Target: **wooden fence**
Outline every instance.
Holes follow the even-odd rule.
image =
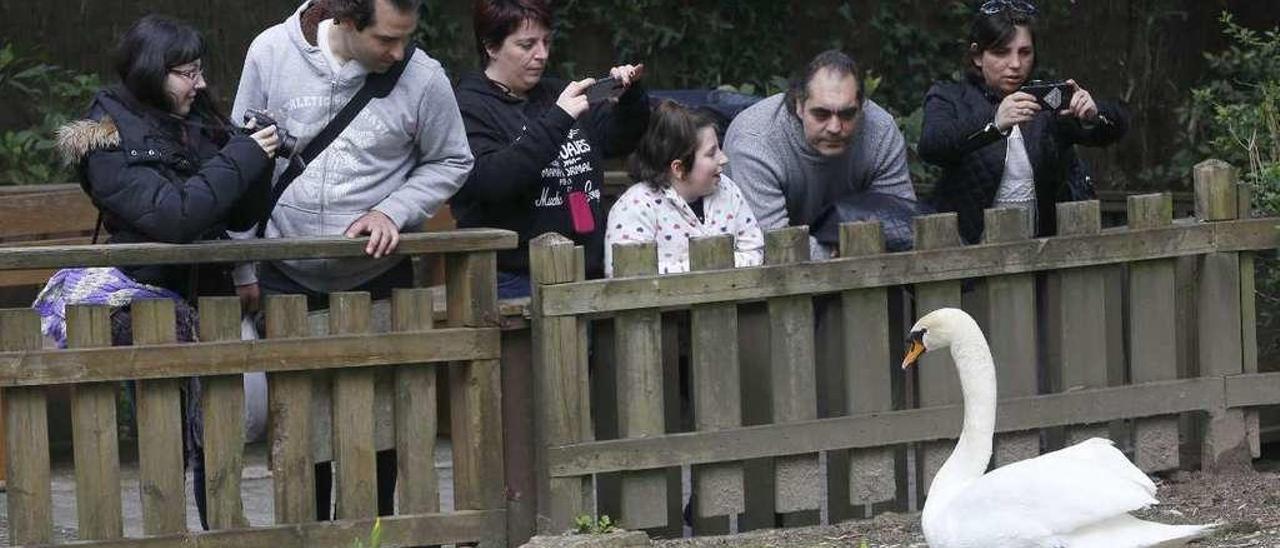
[[[1249,218],[1249,193],[1230,166],[1213,160],[1196,167],[1196,218],[1175,220],[1169,195],[1134,196],[1128,199],[1128,226],[1103,230],[1098,201],[1059,204],[1058,237],[1029,239],[1023,212],[988,210],[984,244],[961,247],[953,214],[917,218],[915,252],[886,254],[877,223],[845,225],[837,261],[808,262],[808,234],[800,227],[768,233],[765,267],[733,269],[732,241],[726,236],[692,242],[690,274],[658,276],[653,245],[615,247],[615,280],[582,281],[581,250],[565,239],[551,234],[535,240],[531,253],[535,288],[532,304],[539,529],[557,531],[598,508],[626,527],[680,531],[681,468],[690,470],[695,533],[789,525],[841,519],[918,502],[961,429],[960,390],[949,355],[928,355],[912,377],[898,371],[903,335],[916,317],[943,306],[963,306],[979,319],[992,345],[1001,392],[995,462],[1003,465],[1094,435],[1114,437],[1145,471],[1242,463],[1258,453],[1256,407],[1280,403],[1280,374],[1257,374],[1252,252],[1277,248],[1277,220]]]
[[[303,296],[274,296],[265,301],[267,339],[240,342],[240,310],[237,298],[204,298],[199,301],[200,343],[175,344],[173,304],[168,300],[133,303],[133,346],[111,348],[108,308],[77,306],[67,309],[69,350],[44,349],[37,316],[29,309],[0,310],[0,375],[7,429],[9,539],[14,545],[48,543],[54,540],[45,389],[71,384],[78,536],[96,546],[351,546],[356,539],[368,539],[375,516],[375,425],[388,417],[375,417],[376,378],[394,376],[391,444],[398,457],[398,515],[382,518],[385,546],[474,542],[496,546],[507,544],[498,360],[500,356],[495,251],[516,247],[515,234],[497,230],[468,230],[404,236],[396,253],[408,255],[441,255],[446,262],[447,327],[435,330],[430,289],[398,289],[391,305],[391,331],[372,333],[368,293],[333,293],[327,335],[313,336]],[[155,244],[0,249],[0,270],[353,257],[363,256],[362,241],[336,240],[267,240],[174,246]],[[269,373],[270,438],[276,526],[249,528],[240,502],[244,444],[242,373],[260,371]],[[181,439],[180,380],[197,375],[203,379],[204,439],[210,532],[187,533]],[[120,466],[116,425],[116,392],[119,381],[136,381],[140,497],[145,538],[123,539]],[[332,384],[331,440],[320,440],[335,463],[337,522],[315,523],[314,462],[318,417],[312,416],[313,383]],[[454,512],[440,513],[434,459],[437,428],[437,392],[447,392],[450,401]],[[436,387],[437,367],[449,365],[449,386]]]

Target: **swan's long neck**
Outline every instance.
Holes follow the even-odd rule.
[[[957,445],[934,479],[929,492],[929,498],[934,498],[935,493],[945,496],[948,491],[961,487],[985,473],[992,454],[997,398],[997,385],[992,355],[985,340],[976,324],[971,324],[957,331],[951,346],[951,352],[961,383],[964,402],[963,428]]]

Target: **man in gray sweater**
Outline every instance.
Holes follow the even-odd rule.
[[[727,173],[738,183],[764,230],[811,224],[825,207],[843,195],[870,190],[914,201],[915,197],[907,166],[905,141],[892,116],[873,101],[866,99],[856,63],[844,53],[834,50],[818,54],[788,92],[768,97],[739,114],[727,130],[724,149],[729,158]],[[811,239],[814,258],[830,257],[830,250],[823,249]]]

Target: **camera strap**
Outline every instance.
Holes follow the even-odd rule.
[[[385,72],[368,74],[362,87],[337,114],[307,145],[296,157],[291,159],[287,168],[279,177],[272,188],[269,200],[256,229],[256,237],[263,238],[269,221],[277,203],[290,184],[299,176],[312,161],[330,145],[373,98],[385,98],[396,86],[407,65],[416,51],[416,42],[411,41],[406,47],[403,58]]]

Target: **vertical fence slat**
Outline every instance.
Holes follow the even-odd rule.
[[[845,291],[841,296],[842,304],[844,382],[846,386],[846,411],[849,416],[888,411],[893,409],[892,375],[894,371],[890,349],[890,329],[888,291],[885,287]],[[849,503],[856,505],[871,505],[895,500],[897,487],[894,448],[888,447],[849,451],[848,467]],[[884,239],[881,225],[877,222],[844,224],[841,228],[840,257],[851,257],[884,253]]]
[[[6,426],[7,517],[10,543],[14,545],[47,543],[52,541],[53,525],[46,393],[44,387],[23,387],[4,389],[4,411]],[[28,309],[0,310],[0,352],[39,350],[42,344],[39,319],[34,310]]]
[[[986,296],[987,336],[997,368],[997,379],[1001,399],[1036,395],[1038,391],[1037,309],[1034,274],[1005,275],[986,278]],[[1008,209],[989,209],[985,211],[984,243],[1012,242],[1029,239],[1032,235],[1029,224],[1028,211],[1009,207]],[[1037,456],[1040,448],[1040,438],[1037,430],[999,435],[996,440],[994,456],[997,467]]]
[[[455,507],[459,509],[491,509],[503,507],[505,487],[502,460],[501,369],[499,360],[479,360],[454,365],[450,372],[451,432],[454,456]],[[499,322],[496,287],[496,256],[492,251],[449,256],[446,261],[449,326],[454,327],[497,327]]]
[[[1058,313],[1057,324],[1060,332],[1055,334],[1059,349],[1061,390],[1104,387],[1109,385],[1105,299],[1106,291],[1106,272],[1104,267],[1089,267],[1058,272]],[[1057,203],[1057,229],[1060,236],[1096,234],[1101,231],[1100,207],[1097,201]],[[1067,445],[1093,437],[1110,438],[1108,424],[1073,426],[1067,430]]]
[[[433,365],[406,365],[396,368],[396,443],[398,467],[397,484],[400,515],[432,513],[439,511],[438,479],[435,469],[435,440],[438,428],[437,405],[437,373]],[[413,331],[433,329],[433,301],[430,289],[395,289],[392,302],[392,327],[394,331]]]
[[[248,523],[243,511],[241,495],[241,479],[243,468],[244,426],[243,417],[244,395],[242,374],[205,377],[201,379],[201,405],[203,416],[203,449],[205,457],[205,478],[207,498],[207,518],[210,529],[230,529],[246,527]],[[202,342],[239,341],[241,334],[241,312],[238,297],[205,297],[199,299],[200,323],[200,338]]]
[[[817,400],[813,298],[806,296],[775,298],[767,300],[770,331],[770,353],[773,419],[776,424],[817,419]],[[775,506],[778,513],[791,513],[821,509],[825,479],[820,472],[817,454],[775,458]],[[800,263],[810,260],[809,234],[806,227],[790,227],[769,232],[766,236],[766,263],[772,265]]]
[[[312,404],[312,381],[310,372],[269,373],[268,379],[271,451],[272,458],[275,520],[277,524],[303,523],[313,521],[316,515],[315,474],[311,448],[312,444],[311,412]],[[300,295],[273,295],[266,298],[266,334],[268,338],[301,338],[309,335],[306,298]]]
[[[136,417],[138,428],[139,490],[143,515],[143,532],[149,536],[186,532],[185,512],[186,508],[182,442],[183,436],[182,411],[179,379],[138,380],[136,387]],[[132,303],[132,341],[135,346],[173,343],[177,340],[174,302],[166,299],[137,301]]]
[[[1131,379],[1134,384],[1178,379],[1177,362],[1176,264],[1173,259],[1133,263],[1129,267],[1128,289],[1130,302],[1129,317]],[[1179,419],[1175,416],[1143,419],[1134,422],[1135,462],[1143,471],[1152,472],[1176,469],[1179,465]],[[1130,231],[1166,227],[1172,223],[1172,198],[1168,193],[1128,197],[1128,223]]]
[[[93,383],[74,386],[72,390],[72,419],[79,537],[83,540],[108,540],[122,537],[122,509],[116,417],[116,385],[112,383]],[[111,328],[108,307],[72,305],[67,307],[66,315],[68,347],[74,349],[111,346]]]
[[[1240,289],[1243,373],[1258,373],[1257,313],[1256,304],[1255,257],[1253,253],[1243,252],[1240,255]],[[1261,435],[1260,414],[1258,410],[1245,410],[1244,415],[1251,458],[1261,458]],[[1240,220],[1252,217],[1252,184],[1242,182],[1237,184],[1237,209]]]
[[[375,371],[371,368],[339,369],[334,372],[332,394],[332,436],[333,460],[335,469],[336,517],[340,519],[372,518],[377,514],[376,472],[374,442],[374,395]],[[370,332],[371,305],[370,295],[364,292],[341,292],[330,295],[330,333],[334,335],[363,334]]]
[[[665,432],[661,313],[657,310],[642,310],[617,314],[615,321],[617,360],[617,383],[618,433],[621,438],[660,436]],[[623,474],[620,523],[625,527],[633,529],[652,528],[667,525],[667,487],[666,472],[662,470],[647,470]],[[613,246],[613,274],[618,277],[652,275],[657,273],[657,249],[654,243]]]
[[[546,450],[551,446],[590,441],[592,436],[590,415],[582,411],[589,403],[589,395],[583,391],[582,384],[589,377],[583,355],[586,342],[577,317],[546,317],[541,315],[541,286],[568,283],[584,278],[577,264],[575,247],[572,241],[558,234],[547,233],[530,241],[530,263],[534,286],[531,307],[534,334],[536,435],[535,446],[538,483],[538,528],[540,532],[561,532],[571,526],[575,517],[590,512],[590,477],[550,478],[547,465]]]
[[[1199,357],[1200,373],[1204,376],[1223,376],[1243,373],[1243,367],[1240,259],[1238,253],[1211,253],[1201,257],[1198,308]],[[1243,409],[1215,409],[1210,411],[1203,442],[1202,464],[1207,468],[1249,466],[1249,450]],[[1196,166],[1194,174],[1198,215],[1202,221],[1209,222],[1234,220],[1238,216],[1237,187],[1238,174],[1235,168],[1223,162],[1211,160]]]
[[[919,406],[924,407],[955,404],[962,402],[959,384],[956,379],[955,367],[949,353],[943,352],[935,352],[924,355],[917,368],[918,374]],[[957,225],[957,216],[953,213],[917,217],[914,221],[916,249],[923,250],[962,246]],[[932,311],[943,308],[961,308],[961,283],[957,281],[948,281],[916,285],[916,317],[920,318]],[[921,489],[926,494],[934,476],[951,452],[954,442],[949,441],[923,443],[917,465],[922,474]]]
[[[731,303],[694,306],[690,312],[691,358],[690,368],[695,422],[698,431],[709,431],[742,426],[741,375],[737,342],[738,337],[737,306]],[[736,515],[745,511],[742,464],[717,464],[694,467],[691,472],[696,503],[695,514],[701,517]],[[734,241],[730,235],[707,238],[696,238],[690,241],[690,267],[694,271],[734,268]]]

